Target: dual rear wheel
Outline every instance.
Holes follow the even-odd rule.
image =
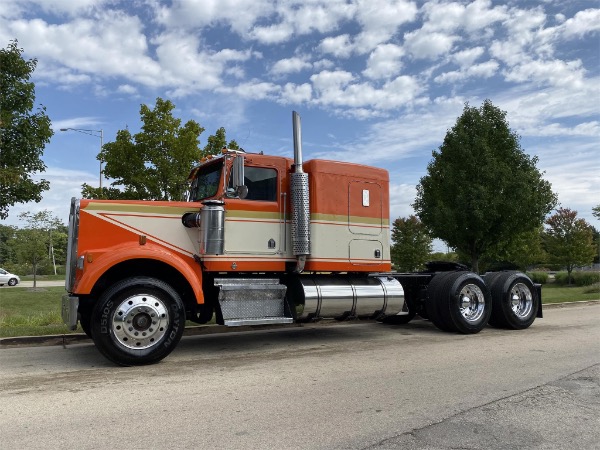
[[[436,274],[428,285],[428,297],[426,305],[427,314],[436,327],[444,331],[466,334],[478,333],[489,323],[493,326],[510,329],[524,329],[532,324],[537,314],[540,300],[534,285],[526,275],[518,272],[502,272],[487,274],[483,277],[469,272],[447,272]]]

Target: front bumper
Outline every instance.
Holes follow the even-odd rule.
[[[77,296],[73,296],[66,294],[62,296],[62,319],[64,323],[68,326],[69,330],[73,331],[77,328],[78,318],[78,309],[79,299]]]

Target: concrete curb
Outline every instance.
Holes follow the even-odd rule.
[[[70,344],[87,343],[92,343],[92,341],[86,334],[80,333],[75,333],[71,334],[36,336],[25,336],[0,338],[0,349],[5,348],[36,346],[49,346],[60,345],[65,346]],[[274,329],[302,327],[308,324],[297,323],[288,325],[272,325],[244,326],[232,328],[216,325],[208,325],[185,327],[184,336],[210,335],[215,334],[252,331]],[[589,305],[600,304],[600,300],[583,301],[543,304],[544,309],[549,308],[562,308]],[[327,325],[327,322],[319,322],[320,326]],[[335,321],[329,323],[336,324],[340,324],[340,322]],[[307,325],[315,326],[317,323],[311,323]],[[371,321],[364,320],[362,322],[366,323]]]

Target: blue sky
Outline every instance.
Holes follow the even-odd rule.
[[[570,0],[521,1],[379,0],[128,0],[0,0],[0,44],[4,47],[16,37],[27,58],[38,58],[33,80],[36,85],[36,103],[46,106],[55,134],[43,153],[47,169],[41,176],[52,183],[42,202],[13,206],[6,224],[19,224],[18,213],[47,209],[67,223],[70,197],[80,195],[82,182],[97,186],[99,138],[73,132],[60,132],[60,128],[103,130],[104,142],[113,141],[119,129],[139,130],[139,104],[154,105],[157,96],[171,100],[177,107],[174,114],[185,122],[192,118],[206,128],[200,144],[220,126],[247,151],[292,156],[291,110],[301,113],[305,159],[316,157],[364,163],[389,169],[392,219],[411,214],[415,188],[448,129],[453,126],[466,101],[477,107],[487,98],[506,112],[510,126],[520,134],[523,150],[539,158],[538,166],[558,194],[561,205],[579,211],[579,215],[598,227],[590,208],[600,202],[600,10],[598,1]]]

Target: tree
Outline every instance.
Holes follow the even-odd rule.
[[[595,255],[593,261],[594,264],[600,263],[600,232],[595,227],[590,225],[590,228],[592,232],[593,240],[593,245],[595,249]]]
[[[39,106],[34,114],[35,87],[33,82],[29,81],[38,61],[33,58],[27,61],[22,58],[23,49],[18,47],[18,42],[14,39],[6,49],[0,49],[0,206],[0,219],[7,219],[9,208],[15,204],[41,200],[43,191],[50,189],[48,180],[33,181],[32,175],[38,172],[44,172],[46,167],[41,158],[45,146],[53,134],[50,120],[45,112],[45,107]]]
[[[399,218],[394,221],[392,231],[392,237],[391,258],[396,270],[407,272],[412,272],[423,268],[425,262],[428,260],[432,250],[432,240],[427,230],[421,221],[413,215],[406,218]]]
[[[4,266],[8,263],[14,263],[14,256],[11,248],[8,243],[14,238],[16,231],[16,227],[13,226],[3,225],[0,224],[0,265]]]
[[[517,267],[522,271],[526,271],[532,266],[543,262],[547,259],[547,255],[544,250],[542,237],[543,227],[541,227],[525,232],[521,233],[515,236],[508,245],[500,245],[496,251],[490,250],[489,255],[490,260],[496,262],[507,262]]]
[[[453,128],[448,131],[438,151],[433,151],[433,159],[428,165],[427,175],[421,178],[413,206],[419,217],[433,235],[445,241],[460,253],[468,254],[474,271],[479,272],[479,259],[491,251],[498,251],[499,247],[507,246],[522,233],[531,231],[542,225],[545,217],[556,204],[557,198],[536,167],[537,157],[529,157],[521,148],[518,135],[509,128],[505,112],[494,106],[488,99],[480,108],[470,107],[467,103]]]
[[[25,222],[25,227],[16,230],[14,239],[10,243],[19,263],[31,264],[34,277],[34,289],[36,286],[38,268],[44,261],[52,262],[54,266],[54,271],[56,275],[55,251],[54,253],[55,242],[61,242],[61,245],[65,245],[64,232],[65,227],[59,219],[46,210],[34,214],[27,212],[19,215],[19,219]]]
[[[115,181],[110,184],[114,187],[100,191],[84,184],[83,193],[90,196],[100,196],[104,198],[119,198],[157,200],[176,200],[181,198],[186,189],[186,180],[194,163],[198,162],[202,155],[199,146],[199,136],[205,129],[191,119],[182,126],[181,120],[173,117],[172,112],[175,106],[172,102],[157,97],[155,108],[151,109],[146,105],[141,105],[140,110],[142,130],[133,136],[128,129],[118,131],[114,142],[105,143],[97,159],[105,161],[104,174]]]
[[[590,264],[593,260],[596,253],[595,247],[593,243],[593,232],[591,226],[583,219],[577,219],[577,212],[566,208],[559,208],[556,213],[546,220],[547,229],[544,234],[544,244],[551,260],[552,261],[565,267],[568,273],[569,285],[571,282],[571,274],[574,268]]]
[[[214,135],[209,136],[207,140],[207,144],[203,150],[203,156],[211,154],[218,154],[224,146],[230,149],[239,149],[239,146],[235,140],[231,140],[228,144],[226,138],[226,131],[223,126],[216,131]]]
[[[592,208],[592,213],[595,218],[599,220],[600,220],[600,205],[598,205]]]

